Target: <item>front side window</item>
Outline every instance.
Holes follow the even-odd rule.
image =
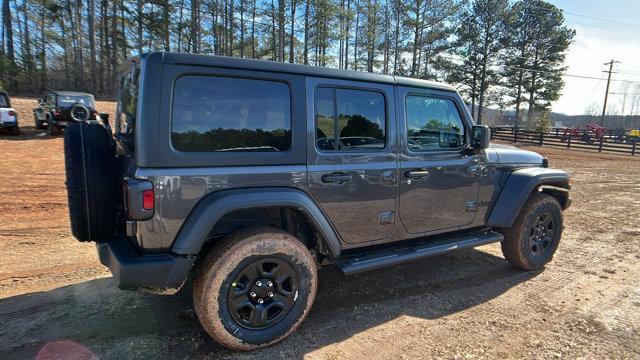
[[[409,149],[413,151],[459,148],[464,144],[464,125],[455,103],[449,99],[417,95],[408,95],[406,99],[406,114],[408,145]]]
[[[386,143],[386,123],[384,94],[374,91],[321,87],[315,93],[316,145],[319,150],[360,150],[383,149]]]
[[[194,75],[181,77],[175,82],[172,113],[172,130],[171,137],[173,145],[178,151],[193,152],[250,151],[274,152],[290,150],[291,144],[291,116],[290,93],[289,86],[282,82],[224,77]]]
[[[8,99],[4,94],[0,94],[0,108],[5,107],[9,107],[9,103]]]

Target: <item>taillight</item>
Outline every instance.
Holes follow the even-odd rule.
[[[155,206],[155,201],[153,188],[149,190],[145,190],[142,194],[143,198],[143,209],[148,210],[154,210]]]
[[[155,213],[155,200],[153,183],[147,180],[137,179],[125,179],[123,182],[123,187],[125,199],[125,206],[128,218],[131,220],[142,220],[142,221],[151,219]]]
[[[61,111],[59,110],[54,110],[54,116],[57,117],[61,116]]]
[[[15,116],[17,115],[15,111],[11,110],[9,112],[8,110],[8,115],[11,116]]]

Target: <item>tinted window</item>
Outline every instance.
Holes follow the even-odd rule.
[[[61,108],[66,109],[71,108],[75,104],[81,104],[88,108],[95,109],[94,101],[92,96],[84,95],[58,95],[58,102],[57,106]]]
[[[446,99],[423,96],[409,95],[406,99],[406,111],[408,144],[410,149],[415,151],[432,149],[451,148],[458,148],[464,144],[464,125],[456,106],[452,100]]]
[[[0,95],[0,107],[9,107],[9,103],[8,99],[5,95],[1,94]]]
[[[115,136],[125,148],[128,152],[133,152],[135,128],[137,112],[140,69],[132,67],[130,72],[123,74],[120,80],[120,85],[118,97],[116,120],[116,131]]]
[[[316,142],[319,150],[352,150],[381,149],[385,147],[386,134],[385,103],[383,94],[379,92],[361,90],[325,88],[319,88],[316,92],[315,104],[316,116]]]
[[[287,151],[291,145],[291,112],[289,87],[285,83],[270,81],[207,76],[184,76],[175,82],[172,116],[172,141],[175,148],[180,151],[201,152],[224,151]]]

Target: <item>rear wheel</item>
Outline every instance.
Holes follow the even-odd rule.
[[[20,135],[18,134],[20,133],[19,126],[17,124],[10,129],[10,134],[14,136]]]
[[[521,269],[530,270],[541,268],[552,259],[562,235],[563,225],[563,216],[561,207],[557,199],[544,193],[537,193],[531,196],[520,212],[512,227],[503,230],[504,239],[502,243],[502,250],[505,257],[511,264]]]
[[[301,324],[311,308],[314,300],[317,286],[317,275],[315,261],[308,249],[291,234],[272,228],[261,228],[241,231],[230,236],[223,240],[213,248],[204,260],[194,282],[194,303],[195,311],[203,327],[214,340],[226,347],[238,350],[250,350],[268,346],[285,338]]]
[[[53,124],[50,120],[48,123],[48,131],[49,135],[53,136],[57,136],[58,135],[62,132],[61,128],[57,125]]]

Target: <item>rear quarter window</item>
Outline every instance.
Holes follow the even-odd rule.
[[[117,112],[115,122],[115,137],[119,144],[124,148],[126,152],[130,153],[134,152],[135,135],[138,101],[140,81],[140,68],[133,66],[130,71],[124,74],[120,79],[117,107]]]
[[[171,118],[171,141],[176,150],[184,152],[280,152],[289,150],[291,146],[291,96],[289,86],[284,82],[229,77],[189,75],[181,77],[175,82]]]

